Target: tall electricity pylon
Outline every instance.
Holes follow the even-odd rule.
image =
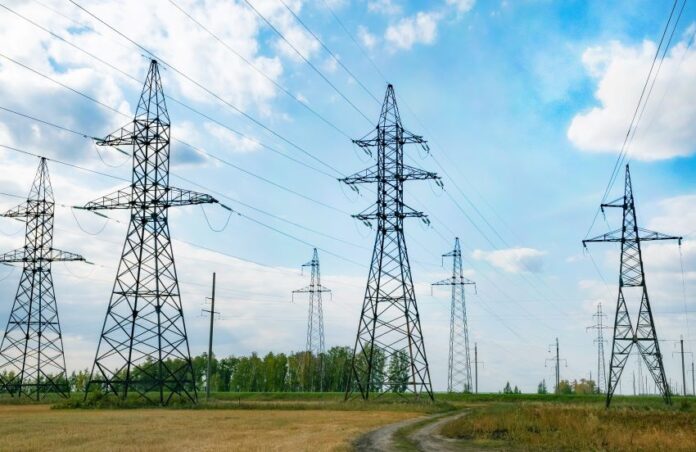
[[[671,395],[665,372],[647,289],[641,249],[641,241],[678,240],[681,244],[682,237],[670,236],[638,227],[629,166],[626,164],[624,196],[600,206],[603,211],[605,207],[621,208],[623,213],[623,222],[621,228],[591,239],[583,240],[583,245],[595,242],[612,242],[621,244],[621,258],[617,307],[615,316],[609,379],[607,388],[606,407],[610,405],[612,397],[634,344],[636,345],[645,363],[666,403],[671,404]],[[634,329],[627,307],[626,298],[629,288],[638,288],[641,297],[637,323]]]
[[[476,285],[473,281],[466,279],[463,275],[462,259],[459,238],[455,238],[454,250],[442,256],[444,257],[453,257],[452,277],[432,284],[434,286],[451,286],[451,305],[449,351],[448,384],[448,392],[460,391],[465,392],[472,392],[472,378],[468,327],[465,297],[465,285]]]
[[[317,249],[314,248],[312,260],[302,265],[302,268],[309,267],[311,270],[310,282],[309,286],[293,291],[293,295],[300,293],[309,293],[309,299],[306,344],[303,364],[303,380],[308,386],[307,390],[314,391],[318,385],[320,391],[323,391],[325,342],[323,317],[322,294],[331,292],[329,288],[323,287],[321,283],[319,259]],[[315,356],[318,363],[315,367]]]
[[[553,353],[553,347],[555,346],[555,354],[553,358],[547,358],[546,362],[550,361],[554,363],[555,377],[555,388],[554,392],[557,394],[560,394],[560,370],[561,362],[565,362],[564,363],[567,368],[567,360],[560,358],[560,352],[559,341],[557,337],[555,340],[555,344],[551,344],[549,347],[549,353]]]
[[[111,298],[103,326],[95,360],[87,387],[88,392],[94,385],[125,399],[132,390],[146,401],[167,405],[175,395],[185,400],[196,402],[197,395],[168,222],[168,209],[172,207],[218,202],[212,196],[169,186],[170,144],[170,123],[157,62],[152,60],[133,121],[116,132],[97,142],[101,146],[127,147],[132,150],[133,158],[132,184],[128,187],[88,203],[82,208],[87,210],[120,209],[130,210],[130,222]]]
[[[0,382],[2,389],[20,397],[24,395],[38,400],[48,392],[55,392],[65,397],[69,395],[62,336],[52,278],[51,265],[53,261],[86,261],[81,255],[59,250],[53,247],[53,228],[55,204],[46,159],[41,157],[38,169],[26,202],[6,212],[2,216],[26,222],[25,247],[0,255],[0,263],[22,263],[23,269],[13,306],[0,347]]]
[[[597,312],[593,316],[595,323],[591,326],[587,327],[587,330],[597,330],[597,337],[594,341],[597,345],[597,389],[598,393],[604,393],[604,388],[606,388],[606,368],[604,350],[604,346],[605,340],[603,336],[604,330],[609,328],[603,324],[605,316],[602,311],[602,304],[600,301],[597,306]]]
[[[351,365],[346,392],[346,399],[357,389],[363,399],[368,399],[371,392],[410,392],[419,396],[424,392],[433,400],[432,387],[404,234],[404,218],[426,218],[423,213],[414,210],[404,204],[404,181],[433,179],[439,182],[439,177],[434,173],[404,165],[404,144],[420,144],[425,147],[424,139],[405,130],[402,125],[392,84],[388,85],[379,120],[375,130],[354,143],[370,155],[376,149],[377,165],[340,180],[350,186],[367,183],[377,183],[377,203],[354,217],[368,224],[373,220],[377,221],[376,237]]]

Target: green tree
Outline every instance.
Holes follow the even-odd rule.
[[[544,378],[538,385],[537,392],[539,394],[547,394],[548,392],[546,383]]]
[[[502,393],[507,394],[512,394],[513,392],[510,384],[509,381],[507,381]]]
[[[387,377],[391,387],[392,392],[402,393],[406,390],[409,378],[409,361],[408,356],[402,349],[393,353],[389,361],[387,373]]]

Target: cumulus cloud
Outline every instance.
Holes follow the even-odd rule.
[[[522,273],[524,272],[537,273],[541,272],[543,267],[543,258],[546,252],[530,248],[517,247],[517,248],[504,249],[492,251],[474,250],[472,256],[474,259],[486,261],[499,268],[510,273]]]
[[[357,34],[358,38],[364,47],[368,49],[372,49],[376,45],[377,41],[377,37],[369,32],[369,30],[364,26],[359,26],[357,30]]]
[[[242,137],[217,124],[206,122],[204,125],[205,130],[218,140],[222,144],[224,145],[226,151],[234,153],[242,153],[253,152],[259,149],[260,146],[258,142],[246,137]]]
[[[583,54],[582,60],[586,70],[596,82],[595,96],[598,105],[576,115],[568,128],[567,137],[581,151],[600,153],[618,153],[621,147],[655,53],[657,45],[650,41],[645,41],[639,45],[628,46],[618,42],[612,42],[606,45],[588,48]],[[628,148],[633,158],[649,161],[692,155],[695,149],[696,133],[693,124],[696,120],[696,105],[692,100],[696,94],[696,86],[693,82],[696,72],[696,50],[688,48],[685,40],[674,45],[665,58],[635,136]]]
[[[431,44],[436,40],[438,23],[442,16],[439,12],[418,12],[415,16],[407,17],[388,27],[385,33],[385,40],[390,44],[397,47],[399,49],[408,50],[415,44]]]
[[[369,12],[384,14],[389,15],[395,15],[401,13],[402,9],[401,5],[397,3],[393,0],[369,0],[367,4],[367,8]]]
[[[446,0],[446,4],[455,7],[458,12],[463,13],[470,11],[473,7],[475,3],[475,0]]]

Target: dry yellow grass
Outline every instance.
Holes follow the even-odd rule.
[[[693,451],[696,443],[696,413],[664,409],[640,408],[614,408],[607,410],[600,406],[583,406],[547,403],[521,403],[517,404],[502,404],[473,409],[465,415],[443,427],[442,432],[445,436],[462,439],[473,445],[494,447],[502,447],[507,450],[595,450],[618,451],[652,451],[659,450],[682,451]]]
[[[407,412],[300,410],[180,410],[148,409],[116,410],[52,410],[46,405],[0,406],[0,450],[23,451],[47,450],[58,451],[113,450],[126,451],[255,450],[312,451],[349,449],[351,441],[360,434],[383,425],[419,415]]]

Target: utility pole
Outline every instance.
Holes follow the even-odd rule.
[[[549,352],[552,352],[551,348],[555,346],[555,357],[546,359],[546,362],[550,361],[554,362],[555,370],[555,378],[556,384],[554,393],[560,394],[560,365],[561,361],[564,361],[567,368],[567,360],[560,358],[560,352],[559,341],[556,337],[555,344],[549,345]]]
[[[167,405],[175,396],[196,403],[197,393],[169,227],[168,210],[175,207],[219,202],[209,195],[170,186],[169,179],[170,151],[170,123],[157,62],[152,59],[136,111],[134,119],[122,128],[97,142],[98,146],[130,147],[133,155],[132,183],[124,188],[86,204],[81,208],[87,210],[121,209],[130,211],[130,221],[111,297],[103,325],[94,362],[86,390],[85,398],[93,386],[104,389],[124,401],[132,391],[140,398],[152,404]]]
[[[464,392],[472,392],[472,374],[471,370],[468,325],[465,297],[465,285],[472,285],[476,287],[474,282],[464,277],[460,243],[457,236],[452,251],[441,257],[453,257],[452,272],[451,277],[431,284],[431,291],[433,286],[451,286],[449,353],[448,378],[448,392],[454,392],[460,390]]]
[[[621,244],[621,261],[616,315],[614,325],[609,377],[607,389],[606,406],[610,406],[611,400],[633,346],[636,345],[665,402],[671,405],[671,398],[666,376],[645,279],[641,243],[647,241],[677,240],[681,244],[682,237],[668,235],[638,227],[635,203],[629,167],[627,163],[625,173],[625,184],[623,196],[611,202],[601,204],[602,213],[608,207],[622,209],[623,223],[621,228],[590,239],[583,240],[583,246],[587,247],[587,243],[608,242]],[[639,288],[642,293],[640,307],[635,328],[630,318],[624,295],[625,288]]]
[[[691,370],[686,371],[689,372],[690,372],[692,376],[692,395],[696,396],[696,374],[694,371],[694,361],[692,360],[691,366]]]
[[[325,343],[324,330],[322,298],[322,293],[331,293],[330,289],[326,288],[321,284],[320,267],[319,259],[317,249],[314,247],[312,260],[307,263],[303,264],[302,268],[309,267],[311,270],[310,285],[292,292],[293,298],[296,293],[309,293],[309,300],[305,354],[303,362],[303,381],[309,386],[305,388],[313,392],[315,388],[314,382],[318,377],[319,383],[319,390],[323,393]],[[318,372],[314,365],[314,356],[319,361]]]
[[[14,396],[25,396],[38,400],[51,391],[68,398],[70,390],[67,379],[62,336],[53,284],[51,265],[54,261],[86,261],[82,256],[54,248],[53,239],[55,203],[46,158],[41,159],[26,202],[0,215],[4,217],[16,219],[25,223],[25,247],[0,255],[0,264],[21,264],[23,268],[16,295],[0,347],[0,387]]]
[[[474,371],[475,379],[475,393],[478,394],[478,368],[479,364],[484,365],[485,368],[485,363],[481,361],[479,361],[478,356],[477,342],[474,345],[474,365],[475,373]]]
[[[213,340],[214,316],[220,313],[215,311],[216,278],[216,273],[213,271],[212,286],[212,291],[210,299],[211,301],[211,307],[209,310],[205,309],[201,310],[205,313],[210,313],[209,340],[207,362],[206,385],[206,400],[210,400],[212,368],[211,370],[213,351],[212,353]]]
[[[681,356],[682,379],[683,390],[683,394],[686,398],[687,395],[686,376],[686,371],[684,355],[689,354],[694,355],[690,352],[684,352],[684,343],[683,336],[680,336],[680,351],[678,352]]]
[[[605,341],[603,337],[603,331],[610,328],[603,325],[603,323],[605,316],[602,311],[602,304],[600,301],[597,306],[597,312],[593,315],[593,319],[595,319],[595,323],[587,328],[587,330],[597,330],[597,336],[594,341],[597,345],[597,393],[603,393],[603,390],[606,386],[606,371],[604,351],[604,345]]]
[[[440,178],[434,173],[404,164],[404,144],[418,144],[428,151],[424,138],[403,129],[393,87],[390,83],[387,88],[378,124],[365,138],[353,141],[370,156],[376,148],[376,165],[340,180],[354,188],[357,184],[372,183],[378,184],[376,204],[354,217],[369,225],[372,220],[377,222],[376,234],[368,280],[351,362],[345,398],[349,398],[354,391],[358,391],[363,399],[368,399],[372,391],[381,394],[392,391],[399,393],[409,392],[418,397],[424,394],[434,401],[431,380],[404,233],[404,218],[420,218],[427,222],[423,213],[413,210],[404,204],[404,182],[412,180],[434,180],[441,185]]]
[[[474,346],[474,354],[475,374],[475,393],[478,394],[478,360],[477,343],[475,343]]]

